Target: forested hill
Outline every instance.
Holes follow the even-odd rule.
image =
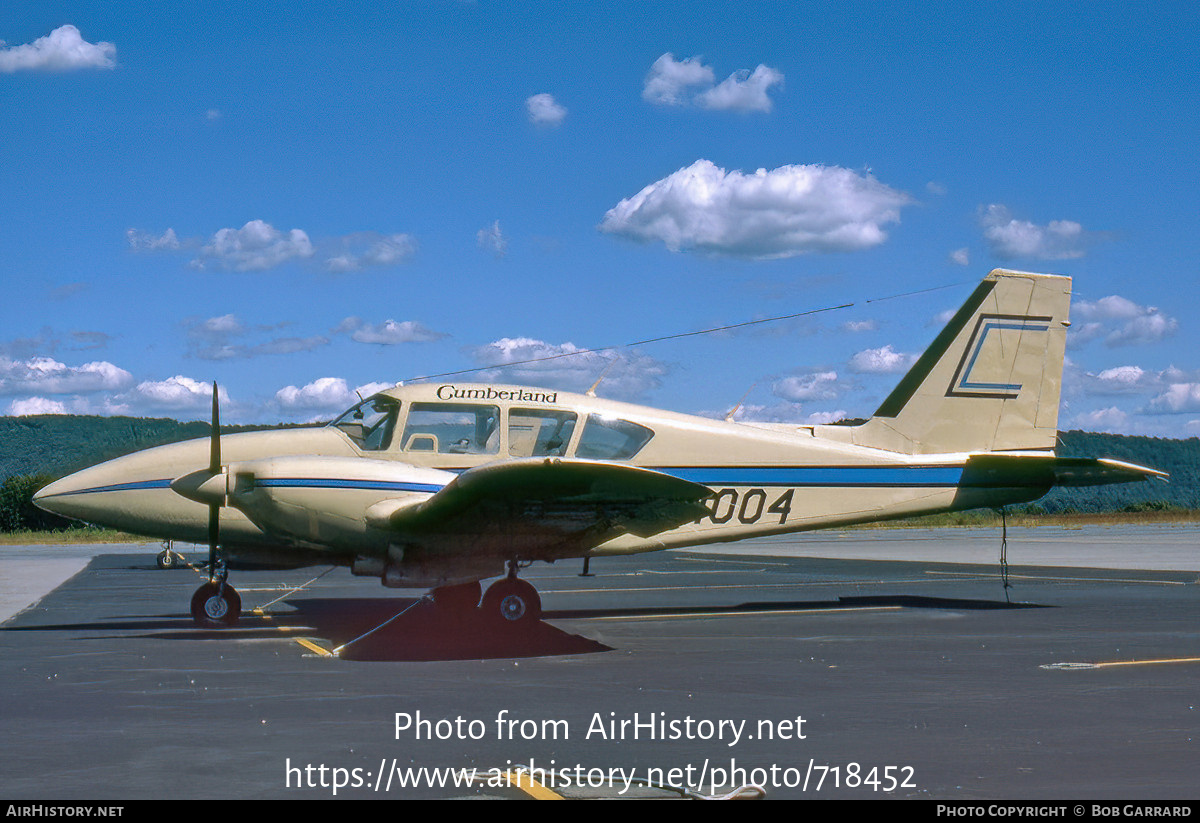
[[[0,417],[0,480],[17,475],[37,474],[59,477],[106,460],[153,446],[209,436],[210,426],[207,422],[180,422],[173,419],[58,415]],[[222,433],[262,430],[276,427],[260,426],[222,426]]]
[[[117,456],[166,443],[209,436],[209,424],[202,422],[182,423],[171,419],[119,417],[46,415],[21,417],[0,417],[0,482],[12,476],[36,474],[57,477]],[[1169,483],[1156,481],[1079,489],[1056,489],[1037,504],[1049,511],[1111,511],[1142,503],[1157,503],[1183,508],[1200,509],[1200,439],[1177,440],[1068,431],[1060,434],[1060,456],[1106,457],[1156,468],[1172,475]],[[270,426],[222,426],[225,433],[275,428]]]

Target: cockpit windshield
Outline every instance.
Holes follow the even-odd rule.
[[[362,451],[377,451],[386,449],[390,446],[400,410],[400,402],[385,395],[374,395],[350,409],[329,425],[337,428],[347,435]]]

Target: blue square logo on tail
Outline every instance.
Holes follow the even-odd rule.
[[[982,314],[978,318],[970,340],[963,353],[946,393],[946,397],[970,397],[996,399],[1015,399],[1023,384],[1003,381],[1005,375],[987,374],[988,359],[985,347],[1004,346],[1003,332],[1034,333],[1046,333],[1049,329],[1052,318],[1044,316],[1030,316]],[[1004,356],[1001,349],[1001,355],[992,359],[1012,370],[1013,358]]]

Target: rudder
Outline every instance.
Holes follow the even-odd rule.
[[[995,269],[981,283],[870,419],[854,431],[853,442],[910,454],[1054,449],[1055,445],[1069,309],[1071,281],[1069,277]]]

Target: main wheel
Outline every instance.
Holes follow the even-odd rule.
[[[541,611],[540,598],[535,588],[527,582],[518,578],[504,578],[491,585],[484,596],[482,607],[488,618],[498,619],[501,624],[512,626],[526,626],[534,624],[540,619]]]
[[[197,625],[207,628],[222,628],[235,625],[240,617],[241,607],[240,597],[234,588],[227,584],[222,588],[220,584],[210,581],[198,588],[191,599],[191,613]]]

